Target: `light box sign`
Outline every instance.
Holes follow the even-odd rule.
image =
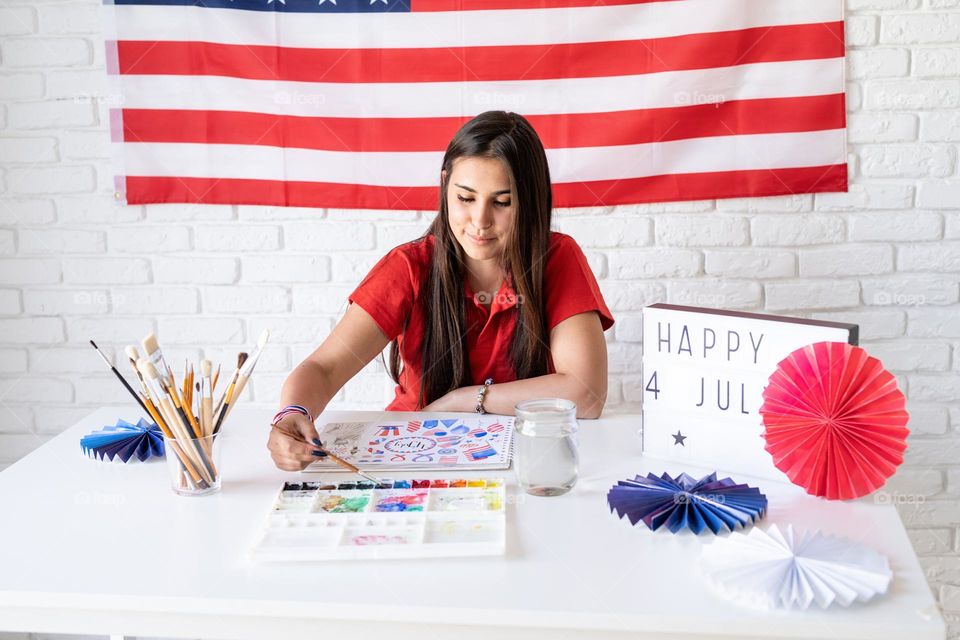
[[[763,402],[762,392],[779,362],[796,349],[815,342],[828,341],[858,344],[858,325],[760,314],[662,304],[654,304],[643,309],[642,402],[642,440],[644,454],[724,471],[786,481],[786,476],[774,467],[771,456],[764,450],[763,427],[759,409]]]

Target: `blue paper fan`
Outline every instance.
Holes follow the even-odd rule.
[[[126,464],[134,454],[141,462],[152,456],[164,456],[164,445],[162,433],[158,426],[141,418],[135,425],[120,419],[116,425],[106,427],[82,437],[80,442],[82,450],[86,455],[101,459],[107,458],[112,461],[117,456]]]
[[[767,509],[767,498],[757,488],[735,482],[729,478],[718,480],[715,472],[698,480],[683,472],[674,479],[665,472],[660,478],[650,472],[646,477],[638,475],[632,480],[621,480],[609,490],[607,497],[611,512],[616,512],[621,519],[626,516],[634,526],[641,520],[653,531],[665,524],[673,534],[686,527],[698,535],[706,527],[716,534],[725,529],[732,531],[762,518]]]

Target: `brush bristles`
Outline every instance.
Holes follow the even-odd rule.
[[[144,338],[141,343],[143,348],[145,352],[148,356],[158,350],[159,348],[158,342],[155,334],[151,332]]]
[[[221,364],[217,364],[215,372],[211,359],[200,360],[201,381],[196,379],[196,366],[189,358],[185,358],[182,384],[178,385],[173,371],[167,364],[162,354],[155,334],[150,332],[141,342],[144,354],[140,353],[135,345],[128,345],[124,351],[137,374],[146,399],[154,403],[163,420],[172,420],[171,429],[187,429],[187,433],[211,431],[214,435],[220,430],[227,416],[242,393],[252,370],[269,338],[269,330],[264,330],[259,337],[257,346],[252,353],[238,352],[236,368],[215,407],[207,406],[205,411],[213,413],[195,419],[199,425],[193,421],[193,404],[198,407],[197,414],[202,411],[203,403],[212,403],[216,382],[221,372]],[[96,349],[102,358],[106,359],[103,353]],[[180,412],[179,419],[172,411]],[[91,340],[91,344],[96,348],[96,344]]]
[[[144,358],[140,358],[137,362],[138,370],[147,378],[153,380],[157,379],[159,376],[156,367],[149,361]]]

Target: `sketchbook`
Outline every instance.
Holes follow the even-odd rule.
[[[460,413],[422,420],[382,420],[363,422],[332,422],[318,427],[319,436],[325,448],[335,455],[364,469],[391,470],[498,470],[510,468],[513,450],[514,417],[485,414]],[[333,472],[346,470],[331,461],[322,459],[308,465],[304,472]]]

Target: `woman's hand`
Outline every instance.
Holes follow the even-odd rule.
[[[461,412],[474,410],[475,404],[476,387],[463,387],[451,391],[425,406],[422,410],[436,412]],[[471,390],[473,393],[474,402],[472,406],[469,404]]]
[[[271,457],[278,468],[287,471],[300,471],[312,462],[326,455],[313,444],[314,440],[320,441],[314,423],[304,415],[297,413],[293,413],[286,416],[275,426],[271,428],[267,446],[271,453]]]

